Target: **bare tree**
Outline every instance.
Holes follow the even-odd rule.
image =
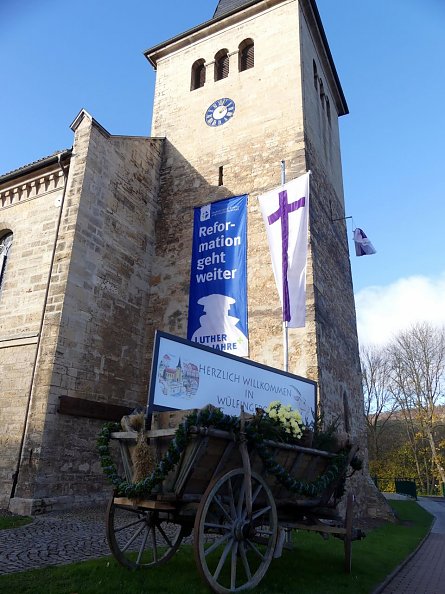
[[[426,322],[414,326],[408,330],[397,335],[388,348],[391,367],[391,391],[402,409],[407,425],[407,433],[415,453],[419,441],[418,432],[420,427],[422,435],[427,441],[431,452],[432,462],[442,483],[445,483],[445,472],[439,456],[435,436],[435,428],[437,421],[437,406],[443,402],[445,395],[445,328],[436,328]],[[422,474],[419,458],[416,458],[419,475]]]
[[[403,369],[395,366],[391,371],[392,380],[389,385],[392,393],[398,405],[403,421],[403,425],[409,447],[410,447],[419,483],[424,491],[429,492],[429,482],[428,473],[424,473],[425,464],[421,440],[419,438],[419,425],[417,419],[417,411],[413,405],[411,397],[406,395]]]
[[[378,348],[374,346],[361,347],[360,353],[362,377],[362,381],[364,396],[364,411],[367,424],[370,444],[374,458],[378,460],[380,456],[380,446],[381,436],[387,427],[387,424],[397,407],[397,402],[389,389],[390,370],[389,365],[390,361],[386,349]]]

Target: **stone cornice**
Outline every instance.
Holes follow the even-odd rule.
[[[25,334],[20,334],[8,336],[0,336],[0,349],[17,347],[29,345],[38,343],[39,333],[23,333]]]
[[[0,210],[59,190],[63,189],[65,181],[64,175],[58,164],[46,170],[47,171],[34,172],[34,174],[26,175],[12,179],[8,182],[0,185]]]

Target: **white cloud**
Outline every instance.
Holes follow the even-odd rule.
[[[434,279],[421,276],[416,276],[400,279],[388,286],[370,286],[359,291],[355,296],[357,315],[358,332],[360,344],[384,344],[400,331],[408,328],[417,322],[427,321],[435,325],[445,325],[445,275]]]

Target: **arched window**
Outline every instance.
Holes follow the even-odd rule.
[[[240,72],[254,67],[254,43],[252,39],[245,39],[239,46],[239,70]]]
[[[321,79],[319,79],[319,93],[322,107],[324,110],[324,100],[325,98],[324,87],[323,83]]]
[[[5,275],[8,257],[9,252],[11,248],[13,237],[13,232],[8,232],[0,237],[0,291],[2,286]]]
[[[227,77],[229,73],[229,57],[227,49],[222,49],[215,55],[214,76],[214,80],[217,81],[223,79]]]
[[[326,110],[327,118],[330,125],[331,123],[331,116],[330,103],[328,98],[326,94],[325,99],[326,106]]]
[[[317,67],[314,59],[313,61],[313,80],[315,89],[318,91],[318,76]]]
[[[191,90],[194,90],[203,87],[205,83],[205,60],[201,59],[194,62],[192,66],[191,75]]]

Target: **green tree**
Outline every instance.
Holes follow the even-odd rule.
[[[431,455],[431,465],[435,470],[441,482],[445,484],[445,472],[439,446],[437,426],[438,422],[437,408],[443,401],[445,393],[445,329],[434,327],[427,323],[418,324],[396,336],[388,348],[390,364],[390,389],[402,412],[405,421],[408,440],[412,449],[419,478],[424,475],[427,465],[423,459],[422,449],[427,442]],[[427,492],[431,491],[431,484],[426,484]]]

